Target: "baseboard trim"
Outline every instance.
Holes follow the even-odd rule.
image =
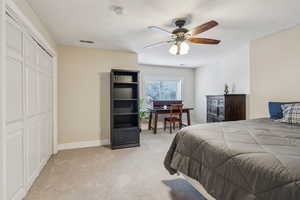
[[[85,148],[91,147],[95,147],[99,146],[108,145],[110,144],[109,140],[94,140],[92,141],[87,141],[71,143],[58,144],[58,151],[74,149]]]
[[[25,193],[27,194],[30,189],[32,186],[34,182],[40,174],[42,170],[46,165],[50,158],[50,155],[48,158],[41,162],[40,166],[35,170],[32,176],[28,178],[26,187],[25,188]]]
[[[12,200],[21,200],[25,197],[26,193],[24,188],[22,186],[11,199]]]

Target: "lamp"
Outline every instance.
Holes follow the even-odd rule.
[[[169,50],[170,53],[174,55],[184,55],[188,53],[189,52],[189,48],[190,48],[188,44],[185,42],[177,42],[176,44],[172,45],[170,49]]]

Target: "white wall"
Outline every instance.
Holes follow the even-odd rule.
[[[142,91],[142,95],[144,94],[143,87],[143,82],[146,76],[147,77],[158,77],[163,80],[172,80],[170,79],[178,80],[182,80],[182,97],[184,102],[186,106],[190,106],[193,107],[194,105],[194,79],[195,69],[191,68],[167,67],[163,66],[149,65],[140,65],[141,75],[142,84],[141,87]]]
[[[215,63],[200,67],[196,69],[195,78],[195,110],[196,120],[201,123],[206,121],[206,95],[211,95],[224,94],[224,88],[225,84],[228,84],[230,88],[230,92],[248,94],[249,92],[249,78],[249,44],[234,50],[222,58],[217,60]]]
[[[67,148],[64,144],[70,145],[74,143],[91,142],[94,144],[101,142],[107,143],[110,133],[110,72],[112,68],[131,69],[138,69],[137,59],[137,55],[133,53],[121,51],[114,51],[102,50],[91,48],[85,48],[65,46],[59,46],[58,73],[59,90],[58,101],[58,143],[62,146],[58,148]]]
[[[189,107],[193,107],[195,106],[194,101],[195,100],[194,96],[195,92],[194,92],[195,87],[194,80],[195,69],[191,68],[177,67],[170,67],[151,65],[140,65],[141,75],[141,90],[142,90],[141,94],[142,98],[144,94],[143,85],[145,78],[150,77],[154,77],[158,78],[162,80],[182,80],[182,99],[184,102],[185,106]]]
[[[268,117],[268,101],[300,101],[300,91],[299,87],[300,77],[300,27],[299,25],[288,30],[273,34],[256,40],[251,42],[250,47],[251,78],[250,113],[250,118],[255,118]]]

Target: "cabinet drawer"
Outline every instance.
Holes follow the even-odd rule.
[[[224,106],[222,105],[221,104],[218,108],[218,115],[220,115],[224,116],[225,112]]]
[[[225,119],[224,115],[219,115],[218,118],[219,123],[220,122],[225,121]]]
[[[136,127],[132,128],[117,128],[113,129],[113,135],[112,142],[112,146],[118,146],[134,144],[138,144],[139,138],[139,129]]]
[[[217,116],[217,115],[208,114],[207,116],[207,120],[208,124],[210,122],[220,122],[224,121],[224,116],[220,115]]]
[[[207,114],[207,121],[208,123],[212,122],[216,122],[217,120],[217,116],[213,114]]]
[[[216,122],[215,118],[210,116],[207,116],[207,123],[209,123]]]

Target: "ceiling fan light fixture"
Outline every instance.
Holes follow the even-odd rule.
[[[183,55],[188,54],[190,48],[188,44],[186,42],[182,42],[180,45],[180,55]]]
[[[218,22],[212,20],[204,24],[198,26],[190,30],[183,27],[186,23],[186,19],[179,19],[175,21],[175,24],[177,28],[171,32],[162,28],[155,26],[151,26],[148,28],[159,30],[165,33],[169,33],[170,39],[166,41],[159,42],[149,45],[148,45],[144,48],[147,48],[164,44],[172,43],[173,45],[170,47],[169,52],[173,55],[184,55],[189,53],[190,46],[187,42],[187,41],[194,44],[198,44],[215,45],[219,44],[221,42],[220,40],[205,38],[203,38],[193,37],[199,34],[207,31],[213,28],[218,25]]]
[[[188,54],[190,48],[188,44],[186,42],[183,42],[175,44],[170,47],[169,52],[173,55],[183,55]]]
[[[178,46],[175,44],[174,44],[170,47],[169,52],[173,55],[178,55]]]

